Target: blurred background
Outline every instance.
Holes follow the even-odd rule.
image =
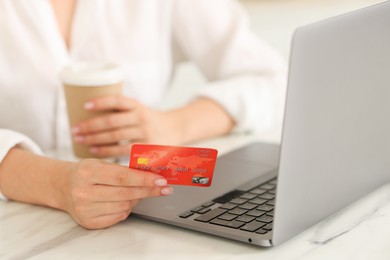
[[[266,41],[280,52],[287,62],[289,57],[291,38],[295,29],[298,27],[334,16],[385,1],[383,0],[238,0],[243,6],[249,15],[253,29],[262,39]],[[167,95],[162,107],[169,108],[182,104],[188,100],[198,88],[202,86],[205,81],[203,77],[192,64],[188,63],[179,67],[175,76],[171,90]],[[187,86],[184,93],[182,86]]]

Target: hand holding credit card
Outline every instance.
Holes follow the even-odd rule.
[[[218,151],[216,149],[189,147],[169,146],[145,144],[133,144],[131,150],[129,167],[135,169],[159,174],[163,176],[168,180],[168,184],[197,186],[206,187],[210,186],[212,181]]]

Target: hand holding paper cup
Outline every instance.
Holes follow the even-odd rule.
[[[60,76],[63,84],[67,107],[69,122],[71,127],[80,122],[87,119],[108,113],[108,111],[89,111],[85,109],[84,105],[89,101],[95,98],[105,96],[118,94],[122,94],[122,86],[123,74],[119,67],[114,64],[106,63],[79,63],[77,64],[69,65],[62,70]],[[73,151],[76,156],[80,158],[84,158],[95,157],[89,150],[89,147],[84,144],[80,144],[73,141]]]

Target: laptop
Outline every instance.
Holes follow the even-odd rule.
[[[144,218],[260,246],[276,246],[293,237],[382,185],[390,181],[390,14],[390,1],[299,28],[295,32],[292,42],[289,77],[281,146],[256,142],[218,157],[212,186],[208,188],[175,186],[173,195],[143,200],[135,209],[133,213]]]

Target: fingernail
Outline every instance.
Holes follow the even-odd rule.
[[[161,192],[162,195],[169,195],[173,193],[173,189],[170,187],[166,187],[162,189]]]
[[[86,102],[84,105],[84,107],[85,109],[90,110],[94,108],[95,106],[93,102]]]
[[[81,129],[78,127],[72,127],[71,130],[72,133],[75,134],[80,133]]]
[[[165,179],[156,179],[155,182],[156,185],[159,186],[166,186],[167,184],[167,180]]]

